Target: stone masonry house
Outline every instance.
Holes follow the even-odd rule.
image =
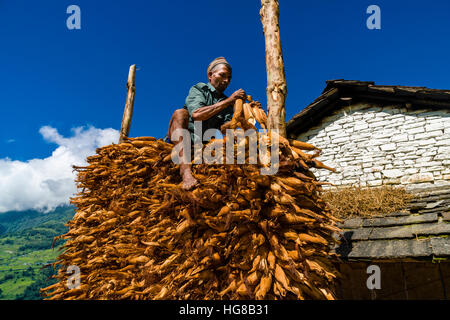
[[[372,82],[334,80],[328,81],[322,95],[287,122],[288,137],[311,143],[323,150],[320,159],[326,164],[337,169],[336,173],[323,170],[316,171],[318,179],[338,185],[349,185],[374,186],[390,184],[403,185],[409,188],[431,186],[450,185],[450,90],[437,90],[420,87],[388,86],[376,85]]]
[[[338,293],[342,299],[450,299],[450,90],[439,90],[415,87],[376,85],[372,82],[333,80],[328,82],[322,94],[287,123],[287,137],[311,143],[323,150],[319,159],[329,166],[338,169],[335,173],[324,170],[313,170],[319,180],[331,182],[337,187],[354,185],[373,187],[387,185],[402,186],[414,194],[414,198],[404,210],[388,215],[347,219],[340,226],[343,231],[339,236],[342,242],[335,250],[343,261],[338,265],[343,277],[339,284]],[[367,283],[369,276],[368,266],[378,266],[381,274],[381,288],[369,289]]]

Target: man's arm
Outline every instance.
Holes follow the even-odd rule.
[[[240,89],[233,93],[230,97],[213,105],[209,106],[204,106],[197,109],[192,113],[192,117],[194,121],[203,121],[208,119],[215,115],[227,107],[232,104],[238,99],[245,99],[245,94],[244,90]]]
[[[208,119],[215,115],[230,105],[233,104],[235,100],[231,99],[231,97],[228,98],[213,105],[201,107],[197,109],[192,113],[192,117],[194,121],[203,121]]]

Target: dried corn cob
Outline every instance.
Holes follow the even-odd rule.
[[[320,198],[318,192],[320,185],[309,170],[309,166],[331,169],[301,150],[315,150],[314,146],[280,137],[281,156],[295,165],[296,171],[289,169],[274,176],[260,175],[261,163],[238,165],[193,165],[193,174],[201,183],[194,191],[186,192],[180,186],[179,167],[168,160],[173,146],[152,137],[128,138],[124,143],[99,148],[96,155],[87,158],[88,166],[74,168],[78,171],[77,182],[80,192],[70,200],[77,207],[76,214],[69,224],[69,232],[61,237],[68,239],[57,262],[62,266],[56,277],[60,282],[41,290],[43,294],[51,299],[333,299],[333,285],[337,273],[332,264],[330,245],[333,241],[332,233],[338,230],[327,206]],[[250,103],[237,102],[234,115],[229,128],[253,126],[253,118],[265,129],[266,117],[262,108],[249,97]],[[80,288],[69,290],[66,285],[69,275],[63,267],[70,265],[80,266],[82,279]],[[210,143],[219,148],[223,141],[216,140]]]

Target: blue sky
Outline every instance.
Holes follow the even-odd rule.
[[[91,126],[100,130],[111,128],[119,131],[125,100],[128,69],[131,64],[137,65],[135,106],[130,135],[164,137],[172,111],[183,106],[189,87],[200,81],[206,82],[206,67],[214,57],[225,56],[233,68],[233,79],[226,93],[242,88],[265,105],[266,97],[266,77],[264,39],[259,15],[260,1],[173,0],[169,1],[138,0],[114,1],[73,0],[11,1],[0,0],[0,102],[2,106],[0,133],[0,159],[23,161],[50,158],[57,148],[76,143],[77,128]],[[307,1],[281,0],[280,5],[280,27],[288,90],[286,105],[287,120],[321,94],[326,80],[339,78],[372,81],[378,84],[423,86],[440,89],[450,89],[450,65],[449,61],[450,1],[395,1],[327,0]],[[81,8],[81,30],[70,30],[66,27],[67,7],[73,3]],[[373,3],[381,8],[381,30],[368,30],[366,8]]]

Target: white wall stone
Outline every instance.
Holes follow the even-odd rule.
[[[450,184],[450,110],[438,110],[424,109],[411,111],[397,106],[379,106],[375,104],[355,104],[336,111],[307,132],[300,135],[296,139],[310,143],[322,149],[322,153],[318,159],[330,166],[336,168],[336,173],[321,169],[311,169],[320,181],[327,181],[337,185],[359,185],[363,186],[402,185],[408,188]]]

